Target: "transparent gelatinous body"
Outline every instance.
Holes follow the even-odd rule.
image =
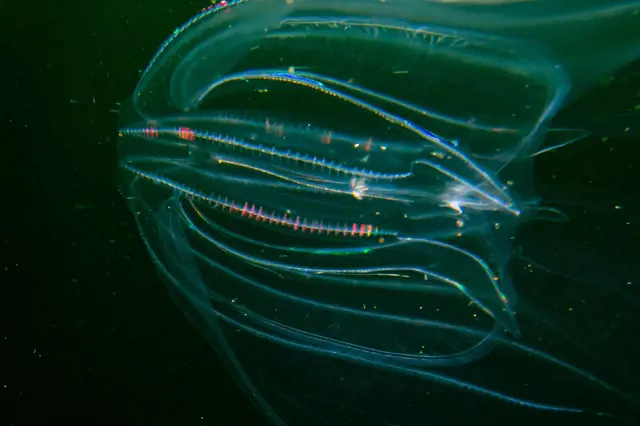
[[[523,409],[536,413],[606,413],[612,416],[632,398],[581,364],[564,360],[534,339],[545,336],[527,319],[529,337],[520,324],[528,300],[520,301],[507,268],[513,252],[516,227],[534,217],[563,220],[561,211],[541,208],[532,188],[532,164],[548,133],[557,135],[557,147],[585,136],[579,129],[549,129],[549,122],[570,96],[574,69],[586,61],[578,51],[564,57],[568,41],[551,39],[545,28],[594,26],[604,33],[617,16],[617,25],[638,22],[629,3],[580,9],[569,1],[549,16],[551,2],[304,1],[252,0],[208,8],[175,31],[151,61],[123,115],[119,144],[122,192],[128,200],[153,259],[170,284],[172,294],[208,338],[248,393],[275,424],[423,424],[424,416],[443,415],[441,424],[457,424],[460,407],[479,414],[488,404],[505,405],[504,418],[518,417]],[[619,66],[637,51],[637,42],[618,41],[614,49],[604,49],[598,75]],[[550,371],[569,391],[549,399],[536,369]],[[570,392],[577,388],[600,403],[589,406]],[[582,75],[580,91],[595,81],[595,76]],[[492,19],[478,18],[484,10]]]

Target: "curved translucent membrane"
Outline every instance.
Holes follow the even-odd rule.
[[[225,360],[241,384],[276,424],[420,424],[425,415],[445,416],[442,423],[458,424],[459,406],[480,412],[490,404],[505,405],[505,419],[527,408],[536,413],[591,413],[616,417],[631,397],[578,362],[567,362],[536,340],[541,329],[527,320],[533,335],[522,334],[519,304],[508,270],[517,225],[531,218],[563,219],[561,211],[539,208],[532,189],[532,163],[537,154],[585,137],[585,130],[548,128],[548,123],[568,97],[571,79],[552,51],[532,41],[481,32],[490,22],[454,20],[481,5],[415,1],[349,2],[255,0],[208,8],[175,31],[152,59],[123,115],[120,138],[122,186],[156,266],[169,279],[171,292]],[[536,370],[550,371],[568,391],[550,399]],[[554,18],[572,25],[578,15],[568,7]],[[375,403],[385,391],[398,393],[383,407]],[[550,145],[542,145],[546,134],[552,135]],[[599,402],[587,408],[584,397]],[[579,386],[583,396],[570,393]],[[447,10],[449,19],[436,19]]]
[[[621,67],[638,58],[640,54],[640,31],[638,5],[637,0],[443,0],[350,1],[331,0],[322,3],[324,9],[339,9],[350,16],[383,16],[409,22],[423,22],[426,16],[430,22],[453,28],[479,31],[498,36],[506,36],[537,41],[552,50],[555,57],[570,73],[575,94],[580,94],[597,84],[603,75],[614,72]],[[319,2],[309,1],[299,3],[298,7],[317,12]]]

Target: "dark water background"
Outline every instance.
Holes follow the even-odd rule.
[[[265,424],[224,370],[209,347],[174,306],[150,262],[132,218],[116,188],[116,142],[118,102],[124,102],[156,48],[170,32],[207,4],[193,1],[69,0],[4,4],[0,9],[0,169],[2,214],[0,224],[0,426],[116,424],[147,425],[261,425]],[[620,106],[613,124],[595,123],[601,129],[614,135],[606,143],[595,137],[583,144],[557,153],[544,166],[565,171],[559,179],[545,181],[545,170],[537,170],[547,194],[564,194],[578,182],[597,197],[589,200],[597,206],[625,199],[630,210],[638,212],[640,173],[640,119],[629,112],[640,100],[640,63],[621,72],[605,89],[598,89],[579,104],[586,115],[597,106]],[[637,239],[603,235],[590,241],[608,248],[592,259],[571,258],[576,264],[563,266],[599,280],[613,271],[617,278],[633,280],[629,258],[638,256]],[[640,331],[626,324],[622,343],[626,350],[635,351]],[[627,235],[639,235],[640,218],[635,217]],[[636,122],[636,137],[625,135],[623,128]],[[602,306],[615,319],[617,306]]]

